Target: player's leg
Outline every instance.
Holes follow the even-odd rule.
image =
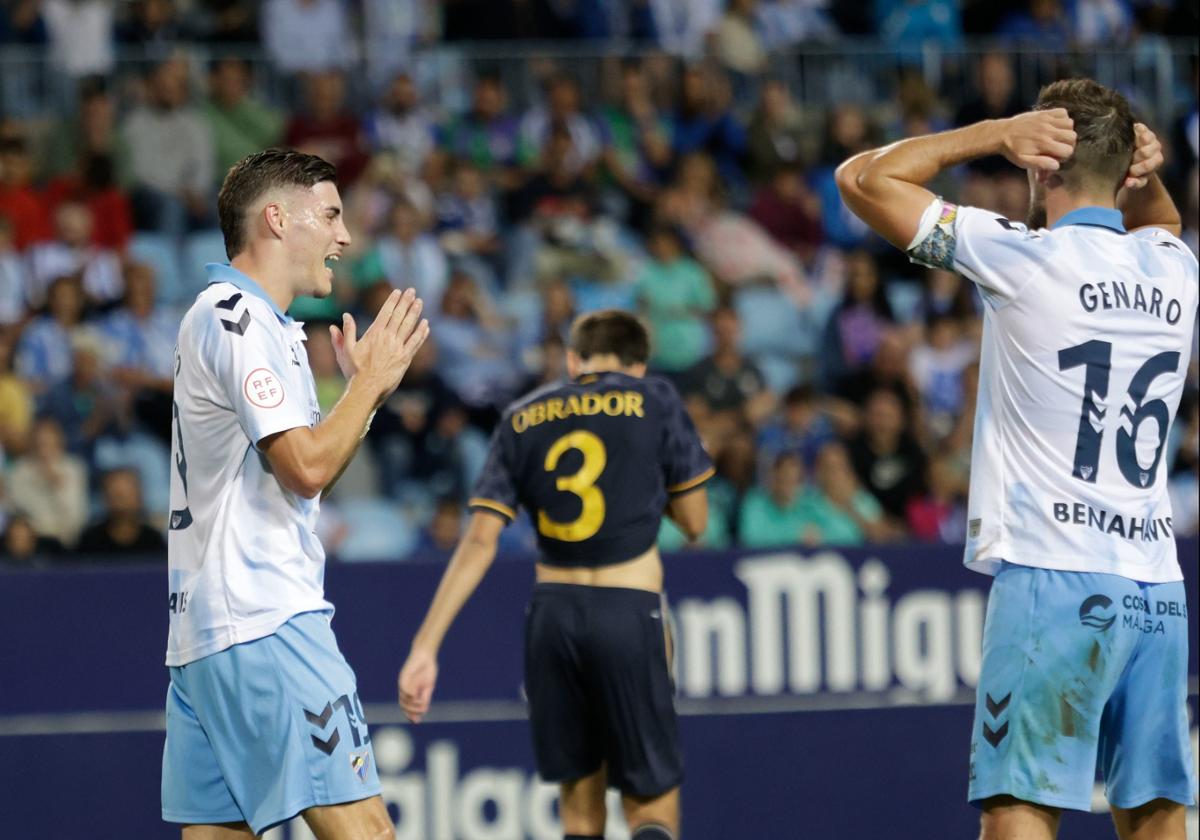
[[[622,803],[626,821],[631,833],[631,840],[676,840],[679,836],[680,814],[679,788],[675,787],[665,793],[651,797],[641,797],[626,794],[622,796]]]
[[[554,584],[537,584],[526,613],[524,689],[529,703],[531,732],[538,771],[543,780],[560,783],[560,814],[566,836],[603,837],[606,812],[604,804],[606,777],[601,739],[604,724],[596,719],[577,640],[582,630],[581,598],[583,587]]]
[[[589,637],[588,660],[602,708],[610,784],[621,790],[626,819],[637,840],[657,840],[679,836],[679,786],[684,775],[661,599],[656,593],[614,588],[592,590],[588,614]]]
[[[985,840],[1013,840],[1018,837],[1053,838],[1060,809],[1090,810],[1095,774],[1098,742],[1105,705],[1136,645],[1137,637],[1119,623],[1121,600],[1137,591],[1136,584],[1118,576],[1054,571],[1005,563],[996,576],[989,596],[971,747],[969,800],[983,809],[981,823]]]
[[[1119,838],[1123,840],[1186,840],[1185,805],[1166,799],[1157,799],[1133,809],[1113,808],[1113,817]]]
[[[172,668],[166,703],[166,742],[164,748],[161,789],[162,815],[165,821],[183,824],[182,833],[184,840],[249,840],[253,835],[227,785],[212,745],[192,706],[188,690],[189,669]]]
[[[560,814],[565,840],[603,840],[607,814],[605,802],[607,769],[603,766],[595,773],[579,779],[563,782],[560,786]]]
[[[182,830],[182,840],[253,840],[256,836],[245,822],[205,825],[192,825],[184,826]]]
[[[377,798],[381,789],[353,673],[339,651],[326,613],[313,612],[296,615],[269,636],[233,647],[185,666],[193,705],[220,768],[220,779],[252,829],[258,833],[309,809]],[[346,840],[389,835],[345,834]],[[347,809],[356,819],[362,809]],[[368,826],[379,824],[366,817]]]
[[[1182,840],[1185,835],[1184,806],[1195,802],[1196,782],[1190,741],[1187,699],[1188,639],[1184,586],[1181,582],[1140,585],[1138,595],[1123,606],[1121,620],[1138,639],[1134,652],[1105,709],[1100,738],[1100,765],[1119,836],[1141,840]]]
[[[302,812],[303,819],[319,840],[394,840],[395,829],[381,797],[374,796],[367,799],[333,805],[312,807]]]
[[[1059,809],[1018,800],[1010,796],[1004,795],[990,798],[982,803],[981,840],[1054,840],[1057,834],[1061,813]]]

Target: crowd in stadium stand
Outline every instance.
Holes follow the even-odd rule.
[[[853,545],[871,542],[962,541],[981,326],[979,297],[963,277],[916,267],[872,234],[839,202],[832,171],[846,156],[885,141],[1021,111],[1011,53],[983,52],[955,83],[934,89],[920,72],[901,72],[879,101],[801,105],[771,72],[799,44],[870,34],[899,53],[979,35],[1053,52],[1195,30],[1195,9],[1162,0],[1037,0],[1013,4],[919,0],[836,3],[825,0],[581,0],[575,3],[393,0],[191,0],[10,0],[0,5],[0,65],[30,45],[47,57],[28,85],[0,82],[0,560],[23,565],[162,554],[169,471],[173,348],[178,319],[204,283],[204,262],[226,260],[215,217],[215,193],[226,170],[247,153],[278,144],[320,155],[336,164],[354,243],[339,265],[333,298],[296,300],[323,411],[328,412],[343,388],[326,325],[350,310],[364,327],[392,287],[415,287],[431,313],[433,336],[376,420],[356,462],[322,510],[322,536],[331,554],[347,560],[449,555],[461,531],[465,500],[503,405],[531,388],[564,375],[565,332],[575,314],[607,306],[641,312],[655,337],[652,368],[676,382],[717,466],[703,546]],[[472,60],[459,109],[430,101],[408,60],[429,45],[504,38],[626,39],[638,57],[601,60],[585,86],[568,61],[526,61],[542,85],[528,107],[516,107],[501,64]],[[1184,215],[1186,243],[1197,249],[1197,64],[1193,51],[1170,112],[1151,115],[1169,156],[1163,176]],[[1196,356],[1166,454],[1178,533],[1196,533],[1200,423]],[[1024,174],[995,158],[941,176],[935,191],[1021,220],[1028,195]],[[505,530],[505,549],[532,549],[528,519]],[[256,75],[265,67],[285,81],[278,96],[267,98]],[[684,538],[666,523],[660,545],[679,549]],[[122,72],[119,56],[138,50],[137,72]]]

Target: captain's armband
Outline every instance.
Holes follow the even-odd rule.
[[[932,268],[954,270],[954,257],[956,242],[955,224],[959,206],[936,198],[924,212],[917,233],[905,251],[912,262]]]

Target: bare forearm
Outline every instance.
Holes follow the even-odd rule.
[[[1151,174],[1145,186],[1138,189],[1121,188],[1117,194],[1116,207],[1121,211],[1124,225],[1129,230],[1149,226],[1160,227],[1177,236],[1181,234],[1182,226],[1181,216],[1173,200],[1157,174]]]
[[[465,603],[474,592],[490,567],[495,555],[495,542],[473,540],[468,536],[457,548],[440,583],[425,619],[413,640],[412,647],[425,649],[436,655],[447,631]]]
[[[985,121],[961,129],[902,140],[882,148],[861,153],[849,159],[837,170],[836,178],[843,200],[855,214],[897,247],[906,248],[916,234],[922,213],[934,197],[922,185],[944,170],[969,160],[1000,152],[1002,147],[998,121]]]
[[[987,120],[963,128],[900,140],[884,147],[861,153],[849,159],[841,168],[852,167],[854,176],[868,185],[876,178],[888,178],[919,186],[931,180],[944,170],[973,159],[1001,152],[997,121]]]

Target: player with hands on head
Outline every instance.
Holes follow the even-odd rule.
[[[977,284],[985,307],[970,484],[965,564],[992,577],[972,737],[969,800],[982,810],[982,840],[1053,840],[1064,809],[1090,810],[1097,765],[1102,772],[1116,828],[1121,840],[1184,840],[1184,808],[1196,800],[1187,709],[1187,611],[1161,454],[1183,390],[1197,312],[1197,260],[1179,237],[1180,216],[1156,173],[1164,160],[1159,142],[1119,93],[1084,78],[1046,85],[1033,111],[862,152],[840,165],[835,178],[849,208],[917,263],[958,272]],[[1031,199],[1027,225],[935,196],[921,186],[947,167],[995,153],[1027,171]]]
[[[183,840],[247,840],[300,813],[319,840],[384,840],[395,835],[384,803],[354,674],[338,649],[331,627],[333,608],[323,595],[325,553],[315,533],[321,499],[353,456],[375,409],[394,391],[430,331],[414,291],[392,291],[361,338],[349,314],[331,333],[347,387],[328,417],[322,418],[300,324],[284,314],[297,295],[329,296],[335,263],[350,243],[332,165],[315,156],[273,149],[248,156],[230,170],[219,193],[218,210],[230,264],[208,264],[209,283],[182,320],[176,349],[172,441],[171,508],[168,541],[169,614],[167,720],[162,779],[163,820],[182,824]]]

